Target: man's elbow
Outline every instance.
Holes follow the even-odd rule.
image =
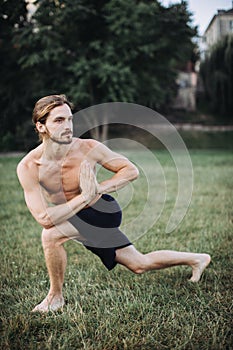
[[[48,229],[49,229],[55,225],[52,221],[50,217],[47,213],[42,213],[44,214],[40,214],[37,218],[37,221],[43,228]]]
[[[132,165],[131,168],[130,173],[130,177],[131,181],[135,180],[137,179],[139,175],[139,171],[136,166]]]

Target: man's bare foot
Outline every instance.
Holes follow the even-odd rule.
[[[47,296],[44,300],[33,309],[32,312],[40,312],[45,313],[51,311],[56,311],[60,309],[64,306],[64,298],[61,296]]]
[[[211,259],[210,255],[206,254],[199,254],[199,257],[197,257],[197,262],[193,265],[192,266],[192,276],[190,279],[191,282],[197,282],[199,281],[202,274],[205,269],[209,264],[211,260]]]

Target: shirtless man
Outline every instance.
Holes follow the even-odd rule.
[[[17,168],[17,174],[24,191],[26,204],[36,221],[43,227],[42,234],[42,243],[50,281],[50,289],[45,299],[32,310],[42,312],[55,311],[63,307],[64,303],[62,291],[66,266],[66,253],[63,245],[67,240],[74,239],[79,241],[88,249],[99,256],[105,266],[110,270],[118,263],[137,274],[152,270],[162,269],[179,265],[189,265],[192,269],[191,282],[198,282],[204,270],[210,262],[210,255],[202,254],[164,250],[151,252],[146,254],[139,253],[124,234],[120,231],[121,211],[116,201],[108,194],[126,185],[138,177],[138,170],[128,159],[112,151],[102,144],[92,139],[72,138],[73,127],[71,105],[64,95],[51,95],[41,99],[36,103],[33,113],[33,120],[42,143],[21,160]],[[101,183],[97,182],[95,174],[97,163],[114,173],[113,176]]]

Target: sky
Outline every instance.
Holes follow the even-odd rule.
[[[233,1],[231,0],[186,0],[188,4],[189,11],[194,14],[193,15],[193,23],[194,25],[198,25],[199,29],[199,35],[203,35],[205,30],[210,22],[212,18],[217,12],[218,9],[223,9],[228,10],[232,8],[233,7],[232,5]],[[167,6],[174,3],[178,3],[182,0],[160,0],[160,3],[165,6]]]

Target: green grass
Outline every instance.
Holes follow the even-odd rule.
[[[232,349],[233,340],[232,329],[232,213],[233,202],[232,156],[229,151],[190,151],[194,169],[194,188],[192,200],[188,213],[177,229],[168,235],[164,232],[176,192],[176,180],[173,164],[165,151],[157,151],[156,154],[166,174],[168,192],[168,199],[160,218],[147,234],[135,242],[135,246],[144,253],[155,249],[168,249],[206,252],[212,254],[212,263],[205,272],[199,284],[191,284],[187,280],[190,276],[190,271],[186,266],[152,272],[142,275],[135,275],[118,265],[111,273],[107,271],[98,258],[79,244],[72,242],[66,243],[68,262],[64,290],[66,305],[63,312],[51,313],[44,315],[30,313],[31,309],[44,298],[49,285],[40,239],[41,229],[26,208],[21,188],[16,177],[15,170],[19,158],[0,158],[1,214],[1,268],[1,332],[0,349],[78,349],[99,350],[122,349],[170,349]],[[139,181],[140,186],[135,183],[136,199],[124,210],[126,217],[134,217],[140,210],[140,198],[143,200],[145,182],[142,177]],[[144,154],[138,154],[139,159]]]

